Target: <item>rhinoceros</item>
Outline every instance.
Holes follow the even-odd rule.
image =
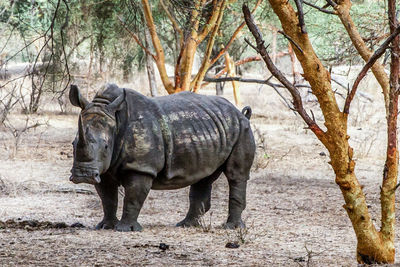
[[[186,216],[177,226],[187,227],[199,225],[199,218],[210,209],[210,202],[212,183],[224,172],[229,184],[229,213],[225,228],[244,227],[241,215],[246,205],[246,187],[255,152],[255,143],[250,124],[251,108],[246,106],[241,112],[227,100],[218,96],[207,96],[189,92],[183,92],[167,96],[149,98],[133,90],[121,88],[114,84],[106,84],[96,95],[90,104],[82,95],[76,85],[71,85],[69,95],[70,101],[73,105],[81,108],[78,125],[78,132],[73,142],[74,156],[70,180],[75,183],[88,183],[94,185],[101,199],[104,213],[103,220],[97,224],[96,229],[114,229],[118,231],[139,231],[143,228],[136,220],[150,189],[161,190],[177,189],[190,186],[190,206]],[[122,217],[118,221],[116,214],[118,203],[118,188],[122,184],[125,192]]]

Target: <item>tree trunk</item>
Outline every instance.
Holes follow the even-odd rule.
[[[146,65],[147,72],[149,83],[149,87],[151,95],[151,96],[155,97],[158,95],[157,90],[156,80],[155,75],[154,64],[153,60],[149,54],[145,53]],[[151,39],[149,31],[146,28],[145,33],[145,42],[146,48],[150,51],[152,50],[151,43]]]
[[[163,48],[157,34],[156,29],[152,15],[150,4],[147,0],[142,0],[143,11],[146,24],[148,30],[151,36],[153,46],[155,50],[156,55],[155,59],[157,67],[159,71],[161,80],[165,88],[170,95],[175,92],[174,86],[170,80],[166,71],[165,62],[165,57]]]
[[[335,9],[336,12],[347,32],[354,46],[359,54],[366,63],[371,56],[373,52],[368,48],[357,29],[351,17],[350,12],[351,5],[352,5],[350,0],[340,0],[342,1],[337,1],[338,3]],[[385,72],[383,65],[378,62],[376,62],[371,69],[374,75],[381,87],[384,96],[386,111],[388,114],[389,102],[389,79]]]
[[[324,67],[315,53],[312,46],[307,33],[301,31],[298,15],[287,0],[269,0],[274,12],[278,17],[285,33],[303,50],[293,46],[294,51],[303,68],[305,78],[311,86],[313,94],[317,97],[325,122],[326,131],[322,131],[315,122],[309,119],[301,105],[301,99],[293,99],[295,107],[310,128],[329,151],[332,165],[336,177],[335,181],[339,186],[345,201],[344,207],[352,223],[357,239],[357,259],[359,263],[393,263],[395,254],[394,243],[394,195],[396,184],[398,159],[396,130],[397,114],[397,82],[391,85],[388,122],[388,149],[381,193],[382,217],[382,226],[380,232],[375,228],[368,210],[364,194],[354,172],[355,164],[353,157],[353,150],[348,143],[347,126],[347,114],[340,111],[331,86],[330,74]],[[273,73],[272,62],[267,53],[260,34],[252,31],[257,41],[257,47],[271,72],[277,77],[278,75]],[[398,43],[393,43],[396,50],[392,54],[392,62],[391,71],[398,74],[392,81],[397,81],[399,69],[398,62]],[[285,85],[289,90],[291,83],[287,81]],[[249,27],[256,27],[254,23],[248,23]],[[290,90],[297,90],[293,86]],[[393,10],[393,19],[396,14]],[[393,28],[397,25],[392,22]],[[391,25],[391,33],[394,30]]]
[[[171,22],[174,29],[179,35],[179,45],[177,44],[180,50],[178,56],[175,61],[175,84],[170,81],[165,68],[165,55],[159,38],[157,34],[149,1],[147,0],[141,0],[146,25],[150,33],[155,53],[155,55],[146,50],[141,42],[133,32],[131,34],[136,42],[148,53],[153,57],[159,72],[163,85],[169,94],[184,91],[191,91],[195,92],[202,86],[202,82],[207,71],[225,52],[237,37],[244,26],[244,23],[240,24],[231,37],[224,49],[220,50],[216,57],[210,59],[211,50],[219,30],[224,12],[227,5],[231,4],[235,1],[220,0],[216,1],[196,0],[191,3],[193,5],[191,9],[188,24],[184,26],[186,30],[185,34],[168,8],[164,1],[159,1],[168,18]],[[195,56],[198,46],[205,40],[207,40],[207,45],[206,52],[203,57],[201,66],[196,76],[192,80],[192,73]],[[207,4],[212,2],[212,11],[208,17],[207,22],[200,24],[203,15],[203,7]],[[263,0],[258,0],[253,8],[253,13]]]
[[[216,85],[216,95],[221,95],[222,97],[223,93],[224,87],[222,82],[217,82]],[[219,72],[220,70],[221,72],[222,68],[215,68],[215,73],[218,74]]]
[[[226,52],[225,55],[225,64],[227,68],[227,73],[229,77],[236,77],[235,67],[235,63],[230,56],[228,52]],[[232,87],[233,91],[234,99],[236,106],[240,106],[241,104],[240,94],[239,89],[239,83],[236,81],[232,81]]]

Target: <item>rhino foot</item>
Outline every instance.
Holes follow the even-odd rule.
[[[243,221],[241,219],[238,221],[229,221],[223,225],[223,228],[228,229],[244,228],[246,227]]]
[[[180,222],[179,222],[175,225],[178,227],[199,227],[200,225],[199,219],[195,218],[186,218]]]
[[[136,231],[142,231],[143,228],[142,227],[138,222],[129,223],[125,223],[125,222],[120,221],[115,225],[114,229],[117,231],[123,232]]]
[[[118,219],[116,218],[112,219],[104,219],[96,225],[95,229],[97,230],[106,229],[114,229],[115,225],[118,223]]]

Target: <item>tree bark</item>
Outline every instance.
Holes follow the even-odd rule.
[[[156,31],[156,29],[152,15],[151,9],[150,5],[147,0],[142,0],[142,4],[144,13],[144,17],[146,22],[147,27],[151,36],[152,41],[156,54],[156,64],[159,71],[162,82],[165,88],[169,94],[175,93],[175,89],[172,83],[169,79],[165,66],[165,58],[164,51]]]
[[[145,54],[146,66],[149,84],[149,86],[150,92],[152,97],[156,97],[158,95],[155,74],[153,58],[149,55],[146,52]],[[152,48],[151,45],[151,39],[149,31],[146,28],[145,33],[145,43],[146,47],[150,52]]]
[[[380,199],[381,201],[381,231],[383,243],[391,254],[394,263],[395,249],[394,245],[395,231],[395,191],[397,187],[398,165],[399,160],[397,138],[398,101],[399,80],[400,60],[399,62],[400,48],[399,46],[400,42],[398,34],[392,42],[391,51],[390,78],[389,103],[387,121],[387,130],[388,138],[386,160],[384,168]],[[395,31],[399,24],[396,17],[396,0],[388,0],[388,8],[389,26],[391,35]]]
[[[234,77],[236,76],[235,67],[235,63],[231,58],[228,52],[226,52],[225,55],[225,64],[227,68],[227,73],[229,77]],[[233,91],[234,99],[236,106],[240,106],[241,104],[240,94],[239,89],[239,83],[236,81],[232,81],[232,87]]]
[[[394,194],[395,186],[394,177],[389,177],[389,173],[397,178],[397,154],[396,119],[390,118],[388,125],[389,129],[388,158],[386,166],[388,177],[383,178],[381,198],[388,198],[387,203],[382,202],[382,226],[381,231],[377,231],[369,213],[364,194],[355,174],[355,162],[353,158],[353,150],[348,143],[347,126],[347,114],[340,111],[331,86],[330,74],[324,67],[315,53],[308,37],[307,33],[301,31],[299,20],[296,12],[287,0],[269,0],[274,12],[278,17],[284,31],[299,47],[293,46],[294,51],[303,68],[305,79],[309,82],[313,93],[317,98],[324,117],[326,130],[322,132],[310,127],[319,139],[330,152],[331,164],[336,176],[335,181],[339,186],[345,201],[344,207],[352,223],[357,239],[357,259],[359,263],[394,263]],[[266,48],[260,50],[264,45],[260,35],[256,34],[252,31],[257,41],[257,47],[272,74],[274,70],[270,67],[272,61],[266,52]],[[389,107],[389,115],[397,116],[397,93],[396,98],[392,98]],[[294,105],[301,105],[301,99],[294,99]],[[248,23],[250,29],[256,27],[254,23]],[[306,121],[308,125],[312,126],[312,122]],[[291,84],[286,84],[289,91]],[[303,119],[308,117],[303,114]]]
[[[338,4],[334,8],[347,32],[354,46],[358,52],[365,62],[367,62],[373,53],[367,46],[362,38],[355,25],[350,14],[351,2],[350,0],[342,0],[337,2]],[[371,69],[374,75],[381,87],[384,97],[386,110],[386,114],[388,114],[389,102],[389,78],[386,74],[383,65],[378,62],[376,62]]]

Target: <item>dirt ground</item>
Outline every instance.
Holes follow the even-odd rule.
[[[330,156],[310,131],[304,129],[304,123],[287,108],[277,94],[265,86],[241,85],[243,104],[253,106],[252,126],[258,143],[257,156],[248,185],[247,206],[244,214],[247,230],[225,230],[220,227],[227,218],[228,185],[224,176],[217,180],[213,187],[211,211],[204,216],[202,227],[186,229],[176,228],[175,224],[185,216],[188,206],[188,188],[171,191],[151,191],[139,216],[139,221],[145,229],[141,232],[122,233],[109,230],[94,231],[93,226],[102,219],[101,205],[93,186],[81,184],[75,185],[68,181],[69,171],[72,165],[72,142],[77,128],[77,110],[68,115],[58,115],[54,112],[43,111],[38,118],[48,123],[23,135],[15,153],[14,139],[7,128],[0,128],[0,250],[0,266],[124,266],[128,265],[161,266],[356,266],[355,254],[356,240],[349,220],[342,206],[344,202],[328,162]],[[376,226],[380,227],[379,188],[384,160],[386,138],[382,99],[378,92],[365,91],[372,97],[372,102],[359,96],[352,107],[349,130],[357,161],[356,170],[359,180],[363,184],[372,215],[376,220]],[[307,110],[313,109],[317,121],[322,125],[318,106],[308,95]],[[11,114],[9,121],[22,124],[25,117],[20,114]],[[226,248],[227,243],[238,243],[240,248]],[[231,99],[232,95],[228,86],[226,96]],[[399,233],[395,248],[399,250]]]

